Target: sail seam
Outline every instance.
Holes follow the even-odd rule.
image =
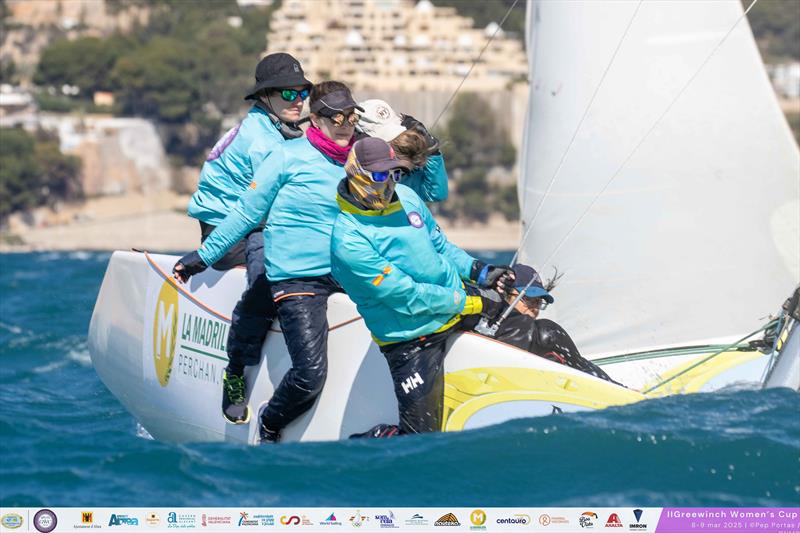
[[[708,63],[715,54],[721,47],[741,21],[759,0],[753,0],[750,5],[734,23],[696,70],[644,135],[639,141],[598,193],[594,196],[592,200],[564,237],[559,242],[555,249],[542,264],[542,268],[548,264],[553,257],[557,255],[564,243],[566,242],[600,198],[604,195],[609,186],[625,167],[645,141],[656,128]]]
[[[555,171],[549,182],[545,192],[541,199],[531,220],[527,227],[519,246],[510,264],[513,266],[515,264],[519,254],[524,245],[553,186],[570,152],[578,133],[582,127],[597,96],[629,32],[642,4],[643,0],[640,0],[637,5],[600,79],[566,148],[562,155]]]

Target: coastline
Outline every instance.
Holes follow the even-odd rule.
[[[166,192],[155,195],[142,195],[136,194],[90,199],[80,204],[63,206],[56,211],[40,209],[31,216],[36,221],[32,225],[26,224],[19,215],[11,218],[8,230],[0,234],[0,253],[14,253],[48,251],[106,251],[135,249],[156,252],[177,252],[194,250],[199,243],[199,223],[185,214],[189,197]],[[519,221],[509,222],[496,215],[487,224],[469,225],[442,220],[440,225],[450,241],[465,249],[480,251],[516,250],[521,235]]]

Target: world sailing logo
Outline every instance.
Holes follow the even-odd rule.
[[[161,386],[166,387],[169,381],[176,348],[178,320],[178,293],[169,281],[165,281],[162,286],[157,298],[154,316],[153,331],[153,353],[156,375]]]

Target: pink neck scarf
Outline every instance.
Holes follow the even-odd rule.
[[[348,154],[354,143],[354,137],[350,139],[349,145],[343,147],[339,145],[334,141],[329,138],[318,128],[312,125],[306,132],[306,136],[311,144],[325,155],[342,164],[346,162]]]

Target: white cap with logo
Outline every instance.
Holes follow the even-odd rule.
[[[401,117],[393,110],[389,104],[382,100],[378,99],[371,99],[359,103],[359,106],[365,109],[358,124],[358,129],[371,137],[376,137],[382,139],[387,142],[391,141],[407,129],[401,125]]]

